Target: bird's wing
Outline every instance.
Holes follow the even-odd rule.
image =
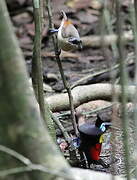
[[[62,28],[62,37],[65,38],[76,37],[74,38],[80,39],[79,34],[75,27],[71,24],[67,25],[67,26]]]

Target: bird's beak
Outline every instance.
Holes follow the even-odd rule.
[[[110,122],[104,122],[104,125],[107,126],[111,126],[113,124]]]

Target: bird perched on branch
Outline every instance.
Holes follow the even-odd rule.
[[[57,32],[58,33],[57,36],[59,48],[65,51],[69,51],[78,49],[82,49],[82,42],[80,38],[79,34],[77,30],[72,23],[67,17],[65,12],[63,10],[61,11],[62,19],[59,29],[54,29],[50,30],[50,33],[53,34]]]
[[[78,126],[80,127],[78,127],[80,134],[80,142],[81,140],[80,147],[80,151],[84,152],[88,163],[89,168],[91,164],[96,164],[101,165],[106,168],[109,166],[101,159],[100,160],[100,156],[102,145],[103,139],[103,135],[106,130],[107,126],[110,126],[110,122],[105,122],[101,120],[99,116],[97,116],[97,120],[96,120],[95,124],[88,123],[86,122]],[[81,113],[81,115],[79,114],[77,118],[79,120],[81,120],[83,115]]]

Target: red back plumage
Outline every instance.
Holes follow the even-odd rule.
[[[96,146],[92,146],[89,151],[90,151],[90,156],[92,160],[99,160],[100,159],[100,155],[101,149],[102,144],[98,143],[96,144],[94,145]]]

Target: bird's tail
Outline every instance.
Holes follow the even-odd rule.
[[[62,10],[61,9],[61,14],[64,20],[68,20],[68,19],[65,12]]]

